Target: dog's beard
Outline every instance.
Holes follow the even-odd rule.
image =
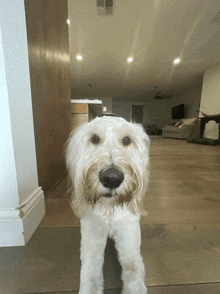
[[[148,172],[143,176],[139,171],[136,165],[126,164],[121,165],[123,172],[125,176],[123,183],[119,187],[115,189],[108,189],[103,186],[100,181],[98,175],[99,169],[97,163],[85,167],[80,173],[76,174],[73,181],[72,190],[72,206],[73,210],[78,217],[85,215],[92,209],[101,209],[103,215],[107,215],[113,213],[116,207],[122,207],[126,205],[132,213],[137,214],[141,213],[146,215],[146,209],[144,205],[143,200],[145,196],[148,183]],[[142,180],[145,179],[145,182]],[[77,191],[76,193],[73,191]]]
[[[128,175],[127,179],[128,183],[126,183],[126,180],[116,189],[105,188],[100,181],[98,177],[98,165],[92,165],[88,167],[83,171],[82,182],[83,194],[87,203],[94,206],[98,203],[105,203],[105,202],[114,206],[118,206],[130,203],[133,198],[140,192],[141,188],[140,182],[138,180],[138,176],[136,172],[129,166],[128,172],[133,174]]]
[[[115,196],[116,195],[117,195],[117,193],[113,191],[112,190],[108,190],[110,191],[108,192],[101,197],[103,197],[110,198]],[[115,195],[113,194],[115,193]]]

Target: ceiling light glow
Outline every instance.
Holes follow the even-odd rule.
[[[174,64],[178,64],[180,61],[179,57],[178,59],[177,57],[173,62]]]
[[[130,57],[126,59],[128,60],[127,61],[130,63],[134,60],[132,59],[134,58]]]
[[[70,24],[70,20],[68,18],[67,20],[67,24]]]
[[[76,57],[78,61],[79,60],[82,60],[83,59],[81,55],[79,54],[78,53]]]

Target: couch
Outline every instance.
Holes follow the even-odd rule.
[[[149,123],[151,124],[145,125],[144,124],[144,128],[147,134],[150,135],[162,135],[162,129],[160,128],[158,128],[157,124]]]
[[[162,136],[166,138],[186,139],[189,137],[193,129],[193,126],[197,124],[198,124],[198,118],[186,118],[188,119],[183,119],[175,124],[176,125],[167,125],[163,128],[162,129]]]

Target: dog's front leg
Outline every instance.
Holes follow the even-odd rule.
[[[114,229],[113,237],[115,241],[115,245],[118,253],[119,260],[122,266],[123,294],[132,294],[136,293],[141,294],[147,294],[147,289],[145,285],[145,269],[142,257],[140,253],[141,235],[139,221],[139,217],[132,216],[131,218],[124,219],[124,221],[119,222],[115,224]]]
[[[103,294],[103,270],[104,256],[104,252],[106,245],[108,232],[108,228],[106,224],[102,222],[96,218],[90,217],[81,219],[81,264],[80,285],[80,289],[79,294]]]

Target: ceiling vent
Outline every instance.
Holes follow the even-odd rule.
[[[109,16],[113,14],[113,0],[97,0],[97,14],[101,16],[106,16],[110,15]]]

